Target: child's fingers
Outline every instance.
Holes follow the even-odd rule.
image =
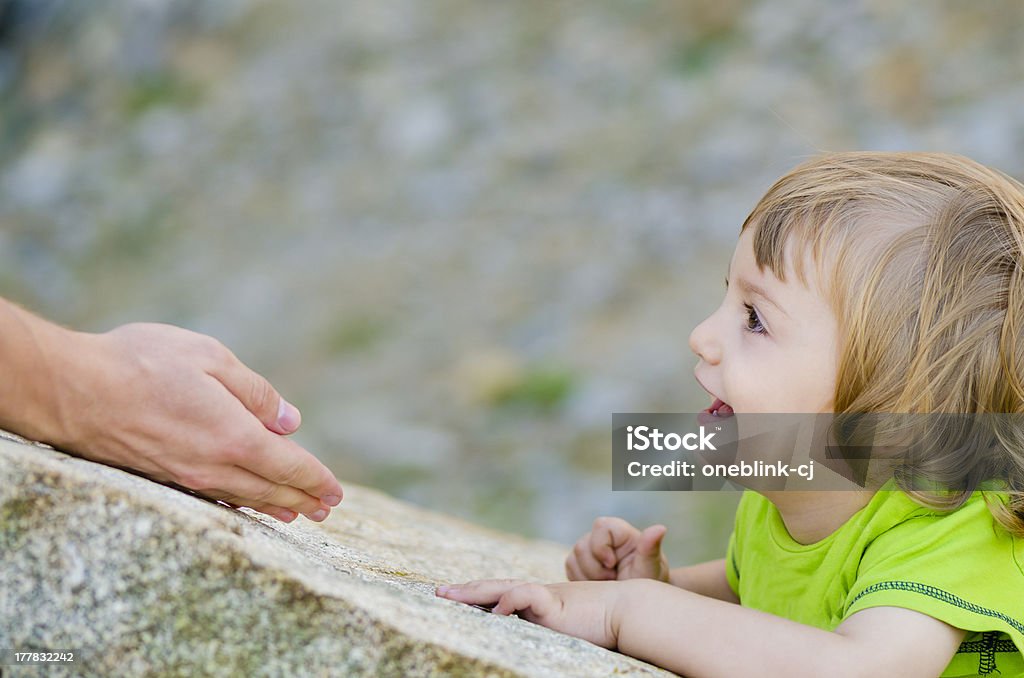
[[[569,581],[578,581],[585,580],[586,576],[581,572],[575,557],[571,554],[566,560],[565,567],[566,576]]]
[[[615,568],[618,561],[632,550],[632,542],[639,533],[637,529],[623,519],[615,517],[600,517],[595,520],[590,536],[590,550],[598,561],[607,568]],[[623,553],[618,551],[623,547],[628,547]]]
[[[479,580],[461,584],[440,586],[435,590],[435,595],[457,601],[467,603],[484,605],[494,603],[508,590],[525,582],[521,580],[511,579],[494,579],[490,580]]]
[[[492,614],[507,615],[520,610],[530,610],[529,620],[534,621],[550,614],[557,610],[557,602],[552,592],[544,585],[509,579],[500,580],[481,580],[459,585],[449,585],[437,587],[435,595],[465,603],[479,605],[493,605]]]
[[[617,570],[606,568],[598,564],[598,568],[593,569],[589,572],[584,572],[581,568],[579,561],[575,556],[575,554],[571,554],[567,559],[565,567],[567,579],[571,581],[606,580],[613,580],[617,578]]]
[[[658,555],[660,552],[661,542],[667,532],[667,527],[659,524],[646,528],[641,534],[637,543],[637,553],[642,556],[649,557]]]
[[[529,611],[525,618],[531,621],[537,621],[545,618],[557,609],[558,603],[552,592],[544,585],[533,583],[523,583],[506,591],[500,598],[492,610],[492,614],[508,615],[518,611]]]
[[[574,561],[582,579],[615,579],[615,573],[614,564],[616,559],[613,551],[609,551],[613,559],[610,566],[600,562],[591,545],[591,540],[585,536],[575,544],[569,559]]]

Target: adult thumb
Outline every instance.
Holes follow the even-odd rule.
[[[240,402],[270,430],[280,434],[288,434],[297,430],[301,422],[301,416],[297,408],[286,401],[265,378],[250,369],[236,359],[214,374]]]
[[[637,553],[642,556],[649,557],[656,556],[660,550],[662,540],[667,532],[667,527],[659,524],[646,528],[640,535],[637,545]]]

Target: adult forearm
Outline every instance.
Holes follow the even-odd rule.
[[[654,663],[691,678],[746,676],[784,676],[788,677],[834,675],[844,667],[850,666],[851,640],[840,635],[651,580],[630,580],[621,583],[630,589],[622,594],[613,616],[613,624],[620,652]]]
[[[0,391],[0,426],[31,438],[52,442],[60,438],[64,417],[61,411],[60,382],[69,365],[66,361],[73,358],[75,341],[79,334],[44,320],[0,297],[0,369],[4,383]]]

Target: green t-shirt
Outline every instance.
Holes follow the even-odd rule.
[[[995,522],[981,493],[977,491],[960,509],[945,513],[922,507],[901,491],[883,489],[836,531],[817,543],[802,545],[791,538],[776,507],[766,497],[748,489],[740,501],[727,552],[727,578],[743,605],[826,630],[833,630],[848,616],[867,607],[892,606],[912,609],[969,632],[942,677],[999,675],[1003,678],[1024,676],[1024,539],[1015,538]]]

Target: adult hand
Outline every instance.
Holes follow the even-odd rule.
[[[599,517],[594,522],[592,530],[580,538],[567,558],[565,566],[568,580],[622,580],[634,578],[648,578],[669,583],[670,570],[668,562],[660,547],[667,528],[662,525],[651,526],[642,531],[621,518],[613,517]]]
[[[283,399],[266,380],[246,367],[228,349],[214,339],[170,325],[142,323],[126,325],[101,335],[74,332],[51,324],[5,302],[3,311],[12,315],[11,332],[0,344],[0,365],[23,364],[26,368],[15,373],[8,399],[0,399],[0,423],[20,433],[99,462],[131,468],[158,481],[176,483],[211,498],[239,506],[247,506],[287,522],[301,513],[313,520],[323,520],[343,496],[339,482],[318,459],[285,436],[300,425],[299,411]]]

